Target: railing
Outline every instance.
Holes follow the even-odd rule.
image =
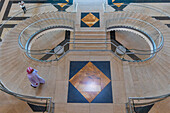
[[[37,32],[29,37],[27,38],[29,38],[26,42],[25,46],[23,46],[28,57],[29,57],[34,60],[43,62],[47,62],[56,61],[60,59],[66,54],[71,51],[109,51],[113,53],[115,55],[120,59],[124,61],[134,61],[141,62],[149,59],[153,57],[155,52],[151,50],[146,51],[142,50],[134,50],[126,51],[126,52],[123,56],[123,57],[116,54],[116,51],[113,51],[112,48],[117,48],[118,46],[109,40],[105,40],[105,42],[98,42],[100,41],[92,42],[86,42],[86,40],[83,41],[85,42],[80,42],[77,40],[71,40],[67,42],[63,45],[62,44],[63,48],[67,47],[65,46],[70,47],[69,50],[65,51],[66,52],[62,55],[58,57],[55,57],[56,53],[50,49],[44,48],[46,49],[30,49],[31,47],[31,42],[32,44],[33,40],[36,40],[34,36],[40,32],[44,30],[45,29],[41,29],[41,30]],[[140,60],[130,60],[125,58],[130,55],[142,56],[146,56],[147,57]],[[46,55],[54,55],[53,59],[51,59],[41,60],[41,57]],[[83,45],[83,43],[85,47],[79,46],[79,49],[74,46],[77,45]],[[47,28],[46,29],[56,28],[58,26],[52,26]],[[103,44],[106,44],[106,47],[101,48],[100,46]],[[72,31],[73,28],[68,29],[68,27],[65,29]],[[154,44],[149,44],[152,46],[154,46],[150,48],[155,48]],[[64,26],[60,26],[60,28],[64,28]],[[151,37],[150,40],[152,40]],[[154,43],[153,40],[152,42]],[[90,49],[88,48],[91,47]],[[58,51],[60,51],[59,49]],[[92,46],[89,46],[90,45]],[[96,47],[97,46],[99,47]]]
[[[123,57],[118,56],[121,60],[125,61],[134,62],[140,62],[148,60],[154,56],[158,51],[160,51],[163,46],[163,36],[159,29],[150,23],[146,21],[137,18],[133,18],[127,15],[123,15],[127,17],[124,17],[120,15],[116,18],[109,18],[112,16],[108,16],[109,19],[105,18],[106,24],[106,32],[113,29],[111,28],[114,26],[129,26],[126,24],[130,24],[128,25],[133,28],[133,27],[137,30],[142,32],[149,37],[149,38],[145,40],[149,40],[150,44],[149,43],[150,49],[145,49],[145,50],[133,48],[130,48],[123,56]],[[29,57],[35,60],[40,61],[46,62],[53,61],[60,59],[61,58],[56,58],[44,61],[33,57],[35,55],[43,55],[50,54],[55,55],[55,53],[50,51],[52,49],[45,48],[47,49],[39,49],[35,50],[31,49],[31,42],[33,38],[38,32],[48,28],[49,29],[59,26],[62,27],[68,27],[72,28],[67,30],[72,30],[73,28],[73,33],[75,36],[75,24],[74,20],[69,19],[65,18],[60,18],[56,17],[51,18],[47,17],[48,18],[41,19],[34,22],[29,25],[23,29],[19,37],[19,43],[20,47],[24,50]],[[162,11],[157,9],[146,6],[133,4],[134,5],[128,4],[122,4],[125,5],[129,5],[127,6],[131,8],[127,8],[125,12],[129,12],[129,15],[136,13],[137,14],[138,13],[143,14],[143,12],[139,10],[143,9],[142,8],[151,10],[154,12],[159,12],[162,16],[162,14],[166,14],[167,16],[167,13],[162,13]],[[143,57],[144,55],[144,58],[140,60],[134,60],[128,59],[129,54],[130,55],[134,55]],[[106,40],[107,46],[109,42],[110,46],[114,46],[116,49],[117,47],[118,46],[113,43]],[[106,9],[111,6],[109,6],[105,3],[103,6],[105,10],[106,14],[108,12],[110,12]],[[74,41],[69,43],[67,41],[63,47],[71,45],[71,44],[74,45],[75,40]],[[137,9],[134,13],[132,6],[136,8],[137,6]],[[138,24],[134,25],[134,23],[142,23],[142,27]],[[77,11],[77,4],[73,5]],[[148,32],[149,30],[153,30],[152,34]],[[107,47],[106,51],[111,51],[110,47],[109,50]],[[21,12],[17,14],[14,16],[18,16]],[[70,51],[74,50],[74,46],[73,47]],[[44,23],[49,23],[47,22],[51,22],[50,24],[46,24]],[[120,12],[114,12],[114,14],[118,13]],[[134,26],[130,26],[131,23]],[[30,8],[30,10],[35,8],[33,8]],[[152,35],[155,33],[156,33],[156,35]],[[35,17],[37,16],[33,16],[33,18]],[[85,44],[89,44],[89,41],[88,43]],[[67,54],[69,51],[66,52]],[[109,14],[113,15],[110,13],[109,13]],[[91,51],[90,48],[89,51]],[[29,7],[28,10],[29,12]],[[80,42],[75,42],[78,43]]]
[[[28,50],[30,49],[25,50],[26,44],[28,45],[28,39],[30,39],[30,37],[43,29],[50,28],[55,26],[64,27],[70,27],[73,31],[74,33],[75,27],[75,23],[74,21],[67,18],[59,17],[54,17],[52,18],[48,17],[50,18],[41,19],[29,25],[25,28],[23,30],[19,36],[19,41],[18,39],[19,45],[22,49],[23,50],[27,53],[31,53],[39,52],[35,54],[41,54],[44,50]],[[29,12],[31,15],[33,11],[34,13],[35,16],[32,16],[35,17],[37,15],[39,15],[39,11],[36,15],[36,10],[40,10],[41,8],[46,9],[48,9],[44,12],[52,12],[52,11],[56,12],[56,8],[53,7],[53,5],[59,5],[57,4],[45,4],[47,5],[35,6],[31,7],[27,7],[27,13],[25,14],[29,15]],[[18,17],[23,16],[23,12],[24,11],[20,10],[16,12],[11,12],[14,14],[7,20],[2,22],[1,26],[0,24],[0,30],[6,23],[7,25],[9,21],[15,17]],[[77,3],[73,3],[73,5],[67,4],[68,5],[64,5],[68,7],[70,6],[72,7],[68,8],[70,10],[66,10],[66,12],[61,11],[64,13],[70,14],[70,16],[75,14],[76,11],[77,13],[77,8],[78,4]],[[46,26],[41,26],[44,24],[45,24],[47,20],[49,20],[53,21],[53,24],[49,25],[49,24]],[[32,28],[33,30],[34,31],[30,34],[27,34],[27,31],[31,30]],[[9,30],[7,28],[7,32],[6,32],[3,34],[5,37],[5,33],[8,33]],[[27,36],[27,37],[24,36],[24,32]],[[48,49],[44,49],[46,50],[44,51],[48,51]],[[71,23],[71,25],[67,24],[70,23]],[[34,28],[39,27],[36,29]],[[62,13],[60,12],[59,12],[57,13]],[[40,24],[42,24],[41,25],[37,25]],[[36,27],[34,26],[35,24],[36,26]],[[74,34],[72,35],[76,36]],[[44,56],[46,54],[45,52]]]
[[[165,34],[168,32],[164,31],[160,31],[161,27],[159,27],[157,26],[157,22],[159,23],[160,21],[152,19],[152,16],[165,16],[170,18],[169,14],[165,11],[161,10],[163,9],[156,8],[152,6],[144,4],[140,4],[132,3],[128,4],[124,3],[125,4],[121,4],[120,3],[121,7],[125,7],[125,8],[121,10],[116,6],[118,3],[115,5],[109,5],[106,3],[103,4],[103,8],[104,10],[106,15],[109,17],[105,16],[106,26],[106,31],[110,31],[112,27],[121,27],[119,26],[125,27],[125,26],[134,28],[141,31],[150,37],[149,39],[151,42],[153,47],[150,46],[150,50],[149,48],[144,50],[142,49],[130,48],[131,54],[140,54],[141,56],[141,57],[146,55],[148,58],[142,60],[144,61],[148,60],[151,58],[158,52],[162,49],[164,43],[164,39],[163,34]],[[137,62],[133,60],[127,59],[128,61],[135,62]],[[144,18],[146,15],[146,18],[140,19],[142,15]],[[150,18],[150,20],[148,23],[148,19]],[[115,9],[113,8],[111,7],[115,7]],[[116,11],[116,7],[118,8]],[[135,17],[136,14],[136,19]],[[128,58],[127,56],[126,58]],[[114,15],[116,16],[113,16]]]
[[[47,108],[46,111],[49,113],[53,113],[52,109],[53,109],[54,106],[53,105],[52,98],[50,97],[45,97],[31,96],[24,95],[16,93],[8,89],[2,82],[1,80],[0,82],[0,90],[6,93],[19,99],[25,102],[36,105],[43,106]]]
[[[141,107],[157,103],[158,102],[162,101],[170,97],[170,94],[166,94],[166,95],[157,96],[149,97],[130,97],[128,98],[127,109],[128,113],[136,113],[135,110],[136,107]]]
[[[122,3],[117,3],[117,5],[122,5],[120,6],[126,7],[122,9],[122,11],[126,11],[139,13],[150,16],[156,15],[154,16],[158,15],[159,16],[165,16],[170,17],[170,14],[164,10],[159,8],[160,7],[154,7],[152,4],[152,6],[147,4],[137,3],[132,3],[128,4],[126,3],[120,4]],[[116,11],[120,11],[118,10],[117,10],[113,8],[110,7],[118,7],[114,4],[110,5],[105,2],[103,5],[104,12],[107,13]]]
[[[37,11],[37,10],[41,10],[41,8],[46,9],[48,9],[44,11],[46,12],[55,11],[57,11],[56,8],[53,7],[53,5],[57,5],[56,6],[59,4],[44,4],[46,5],[37,6],[33,6],[29,7],[28,5],[27,10],[27,16],[30,12],[31,16],[33,11],[35,16],[36,15],[37,15],[38,14],[41,12],[38,12]],[[6,20],[1,22],[0,29],[2,29],[2,28],[5,24],[9,24],[7,23],[15,17],[21,17],[19,16],[23,17],[23,12],[21,8],[20,10],[13,12],[13,9],[11,12],[12,14],[10,18]],[[66,9],[66,12],[74,13],[77,12],[77,5],[79,4],[73,3],[72,5],[68,4],[64,6],[69,7],[67,11]],[[6,33],[8,33],[9,30],[7,28],[7,32],[5,32],[4,37]],[[2,39],[1,36],[0,39]],[[18,23],[20,22],[19,20]],[[37,14],[36,13],[36,12],[38,13]],[[15,24],[17,24],[16,22]]]
[[[24,28],[21,32],[18,38],[18,42],[20,47],[24,50],[25,50],[25,46],[27,45],[27,41],[33,38],[31,37],[36,34],[44,29],[44,30],[49,29],[55,26],[56,30],[58,28],[60,31],[63,28],[69,28],[73,30],[74,31],[75,22],[72,20],[67,19],[63,18],[59,18],[55,17],[57,18],[47,18],[36,21]],[[47,23],[48,20],[51,23]]]
[[[42,61],[43,60],[36,59],[32,56],[35,55],[44,55],[51,54],[49,51],[51,50],[47,48],[42,48],[43,46],[40,48],[35,49],[31,48],[32,43],[37,39],[40,37],[36,38],[35,37],[41,33],[43,33],[49,30],[57,31],[66,30],[73,31],[73,36],[75,33],[75,22],[72,20],[65,18],[44,18],[46,19],[41,19],[37,21],[34,22],[23,29],[20,34],[18,40],[20,46],[26,53],[29,57],[33,59],[38,61]],[[55,59],[51,59],[53,60],[49,60],[50,61],[57,60]],[[48,38],[49,37],[45,38],[48,39]],[[55,54],[55,53],[51,53],[53,54]],[[47,61],[44,62],[48,62],[48,60]]]
[[[115,26],[123,26],[121,27],[127,26],[137,30],[143,33],[148,38],[145,38],[145,39],[148,44],[150,48],[146,49],[141,49],[131,48],[122,56],[121,57],[112,51],[113,53],[117,55],[117,57],[124,61],[135,62],[142,62],[151,59],[156,53],[162,49],[164,41],[162,33],[156,26],[154,26],[153,22],[148,22],[144,20],[148,18],[146,18],[143,20],[138,18],[134,18],[130,16],[131,15],[134,14],[138,14],[145,15],[147,14],[142,12],[144,11],[140,11],[141,9],[142,8],[150,10],[148,11],[153,10],[154,14],[155,13],[159,12],[162,16],[162,11],[148,6],[140,5],[132,4],[134,5],[124,4],[122,5],[129,5],[130,8],[127,8],[124,13],[127,13],[130,15],[126,14],[115,16],[115,18],[109,18],[112,16],[108,16],[109,19],[108,20],[106,16],[105,22],[106,20],[106,31],[112,30],[112,27]],[[27,55],[32,54],[33,57],[33,55],[52,54],[56,54],[53,52],[48,52],[51,50],[46,49],[44,52],[42,49],[41,53],[37,53],[36,51],[27,51]],[[127,56],[134,56],[141,57],[141,59],[139,60],[133,60]],[[110,44],[110,46],[114,46],[114,48],[117,48],[117,44],[116,46],[115,44],[106,40],[107,46],[109,42]],[[91,45],[92,48],[93,49],[89,49],[83,50],[83,47],[81,51],[91,51],[95,51]],[[72,45],[75,45],[74,41],[70,43],[69,43],[64,44],[68,46]],[[79,51],[81,50],[75,50],[74,47],[66,52],[67,53],[70,51]],[[107,11],[107,7],[109,6],[103,5],[106,13]],[[76,44],[80,44],[84,43],[85,45],[85,42],[76,42]],[[55,58],[57,59],[49,60],[47,61],[52,61],[60,59],[60,58]],[[108,14],[111,15],[121,12],[113,12],[115,13],[110,14],[112,13]],[[103,44],[103,42],[99,43],[101,42],[96,41],[96,45],[98,43]],[[111,48],[107,49],[104,50],[107,51],[111,51]],[[134,11],[134,8],[131,7],[137,7],[137,10]],[[87,42],[86,42],[87,45],[91,43]],[[96,49],[96,51],[99,51],[99,49]],[[123,17],[124,15],[126,17]],[[166,12],[165,14],[167,14]],[[103,51],[102,49],[101,51]],[[156,24],[156,21],[155,22]]]
[[[156,53],[161,50],[163,46],[164,40],[162,33],[160,32],[158,28],[157,28],[151,24],[147,22],[140,19],[128,17],[122,17],[116,18],[116,17],[112,19],[106,21],[106,27],[107,31],[116,30],[114,29],[122,30],[119,28],[124,28],[125,30],[130,29],[130,33],[131,32],[135,31],[135,33],[137,33],[136,31],[140,32],[141,33],[147,36],[142,37],[150,47],[150,48],[145,49],[135,48],[129,48],[129,51],[132,51],[130,52],[126,52],[125,55],[126,58],[124,58],[128,61],[132,61],[134,60],[126,59],[129,57],[126,57],[127,54],[132,54],[136,55],[140,57],[145,57],[141,60],[145,61],[148,60],[154,56],[155,54]],[[139,44],[142,42],[135,42]],[[135,22],[136,24],[136,25],[134,24]],[[121,13],[120,14],[121,16]],[[139,56],[140,55],[142,56]]]
[[[57,61],[61,59],[63,57],[70,52],[78,52],[95,51],[106,51],[110,52],[116,56],[121,60],[125,61],[129,61],[123,58],[125,57],[120,56],[114,51],[111,49],[113,48],[117,49],[115,48],[119,47],[112,42],[110,42],[110,40],[103,42],[97,42],[99,41],[93,42],[89,42],[83,41],[85,42],[80,42],[77,40],[70,40],[71,42],[67,42],[61,47],[66,48],[64,47],[69,46],[69,50],[65,51],[61,56],[56,56],[56,53],[50,49],[38,50],[28,50],[28,48],[26,52],[27,56],[36,61],[44,62],[48,62]],[[54,59],[41,60],[42,55],[54,55]],[[129,52],[126,52],[126,55],[134,54],[133,53]],[[142,60],[138,61],[140,62],[144,61]],[[101,45],[105,45],[106,46],[101,46]],[[75,41],[77,42],[72,42],[74,41]],[[75,45],[79,45],[79,46],[77,46]],[[82,46],[80,46],[80,45],[84,45]],[[58,51],[60,51],[59,49]],[[138,53],[137,54],[138,56]],[[140,56],[140,53],[139,54]]]

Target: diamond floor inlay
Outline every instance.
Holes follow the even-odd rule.
[[[110,79],[104,74],[94,65],[90,62],[84,66],[76,75],[69,80],[75,88],[77,88],[78,91],[90,102],[99,94],[110,81]]]
[[[88,62],[88,63],[83,66],[85,67],[83,67],[76,73],[75,74],[69,81],[69,83],[73,85],[87,101],[90,103],[96,98],[96,95],[97,97],[107,85],[111,82],[110,78],[109,78],[96,66],[91,62]]]
[[[99,13],[95,13],[89,12],[91,13],[81,13],[81,27],[100,27],[99,23],[100,21],[99,17]]]

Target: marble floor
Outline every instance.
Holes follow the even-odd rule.
[[[125,105],[129,96],[146,96],[163,94],[168,92],[169,80],[168,62],[162,59],[157,59],[157,61],[161,60],[168,67],[164,67],[161,72],[158,66],[162,66],[161,64],[153,62],[144,64],[133,64],[120,61],[119,59],[112,54],[108,52],[71,52],[57,62],[53,62],[48,64],[29,62],[20,50],[18,53],[13,53],[13,55],[8,54],[11,58],[6,64],[4,60],[0,62],[1,63],[0,68],[1,71],[0,78],[9,89],[18,93],[39,96],[48,96],[52,97],[55,104],[55,113],[126,113]],[[0,0],[0,20],[1,24],[6,22],[2,28],[0,28],[0,36],[3,41],[5,35],[19,23],[28,18],[34,15],[46,12],[64,10],[68,12],[77,12],[76,29],[78,29],[90,31],[91,29],[99,31],[105,29],[104,23],[102,23],[104,13],[103,6],[104,0],[73,0],[73,5],[69,7],[65,7],[65,2],[72,2],[68,0],[58,6],[51,4],[55,2],[55,0],[24,0],[26,8],[37,7],[30,10],[28,10],[26,14],[23,13],[18,4],[19,0]],[[23,102],[1,92],[0,93],[0,112],[5,113],[32,113],[31,109]],[[39,70],[39,74],[46,80],[45,84],[36,89],[31,88],[27,77],[21,77],[26,74],[25,70],[29,65]],[[149,2],[147,1],[141,4],[153,5],[151,6],[161,9],[170,14],[170,1],[157,3],[155,0]],[[85,28],[81,22],[81,13],[89,13],[89,12],[101,14],[97,19],[92,17],[93,21],[85,19],[88,23]],[[149,113],[163,113],[161,110],[165,113],[169,112],[168,104],[169,100],[164,102],[164,107],[159,107],[162,103],[156,105]],[[167,25],[168,30],[170,27],[170,19],[166,17],[160,18],[162,15],[152,12],[148,12],[156,19]],[[110,12],[117,10],[124,10],[128,9],[128,6],[121,8],[120,4],[115,7],[110,7],[106,10]],[[64,34],[62,31],[59,38],[60,41],[64,39]],[[20,67],[20,65],[23,65],[19,71],[14,72],[14,70]],[[15,15],[16,16],[7,22],[5,21]],[[156,63],[158,68],[158,69],[153,68]],[[76,10],[75,3],[79,3]],[[152,69],[157,72],[152,73]],[[8,74],[8,76],[3,76],[3,74]],[[119,32],[115,35],[120,36]],[[22,105],[22,109],[18,107]],[[14,14],[21,12],[17,15]],[[169,56],[168,52],[166,56]],[[5,59],[3,55],[2,59]],[[22,55],[19,57],[16,55]]]

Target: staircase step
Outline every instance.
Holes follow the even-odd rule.
[[[93,39],[97,39],[95,40],[101,39],[105,39],[107,37],[103,36],[75,36],[75,39],[82,39],[80,38],[86,39],[84,38]]]
[[[87,34],[105,34],[106,32],[102,30],[103,31],[99,30],[95,30],[97,31],[93,30],[91,31],[90,29],[88,30],[75,31],[77,35],[78,34],[82,34],[86,33]]]
[[[87,41],[94,41],[96,42],[101,41],[99,42],[103,41],[101,42],[106,41],[110,41],[110,39],[100,38],[76,38],[74,39],[72,38],[71,42],[72,40],[77,41],[82,41],[80,40]]]
[[[75,44],[75,47],[85,48],[89,47],[87,48],[97,48],[108,47],[106,46],[76,46]]]
[[[82,34],[75,33],[76,36],[106,36],[106,34],[94,34],[84,33],[80,33]]]
[[[106,34],[103,32],[104,33],[98,32],[76,32],[75,35],[75,39],[82,39],[80,38],[89,39],[97,39],[95,40],[100,39],[105,39],[106,38]]]

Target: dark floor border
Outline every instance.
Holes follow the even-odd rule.
[[[4,14],[2,20],[8,20],[8,19],[17,21],[24,20],[28,18],[30,17],[12,17],[14,18],[8,17],[8,16],[11,9],[13,3],[17,3],[21,1],[20,0],[14,1],[15,0],[11,0],[9,1]],[[48,0],[34,1],[29,0],[27,1],[23,1],[26,3],[54,3],[55,1],[55,3],[59,1]],[[2,32],[4,28],[9,28],[13,28],[16,24],[12,27],[12,26],[12,24],[9,25],[10,24],[6,24],[1,28],[0,29],[0,37],[2,34]],[[2,8],[5,0],[2,0],[0,3],[0,11]],[[67,6],[66,5],[63,9],[56,7],[54,4],[54,8],[55,6],[59,11],[61,9],[63,11],[67,8],[69,7]],[[69,0],[69,4],[72,4],[73,2],[73,0]],[[62,1],[60,0],[59,0],[60,2]],[[9,27],[10,25],[11,25],[11,27]],[[65,3],[67,2],[62,2]],[[1,42],[1,38],[0,40]]]
[[[166,16],[152,16],[152,18],[154,18],[158,20],[170,20],[170,17]]]
[[[70,80],[73,76],[74,77],[76,73],[80,71],[83,67],[87,65],[87,63],[92,62],[93,66],[94,65],[102,72],[111,80],[111,70],[110,70],[111,68],[110,61],[70,61],[69,80]],[[100,93],[93,99],[91,103],[113,103],[112,85],[112,81],[110,81]],[[68,87],[67,103],[89,103],[86,99],[77,89],[77,88],[74,87],[70,81],[69,82]]]
[[[151,17],[161,21],[162,20],[169,20],[170,22],[170,17],[166,16],[153,16]],[[167,25],[170,29],[170,24],[164,24]]]
[[[48,1],[52,1],[50,0],[40,0],[34,1],[28,0],[24,0],[25,3],[47,3]],[[21,1],[22,0],[9,0],[13,2],[13,3],[17,3]]]
[[[9,1],[6,9],[2,20],[7,20],[9,18],[11,17],[8,17],[8,15],[10,11],[12,4],[12,3],[13,2]]]
[[[65,39],[53,48],[48,52],[53,52],[54,54],[54,50],[57,46],[61,45],[59,46],[62,46],[66,43],[70,41],[70,30],[74,29],[72,27],[64,26],[50,26],[52,27],[45,28],[41,30],[36,32],[37,33],[32,34],[30,38],[28,39],[26,45],[25,46],[27,49],[29,45],[33,38],[39,34],[40,33],[45,31],[46,30],[52,29],[55,28],[67,28],[67,30],[65,30]],[[38,60],[46,60],[50,58],[53,54],[47,54],[45,55]],[[65,49],[65,53],[69,48],[69,46],[65,46],[64,51]],[[32,57],[30,55],[26,53],[28,55],[26,56]],[[38,38],[40,38],[39,36]]]
[[[167,25],[170,29],[170,24],[164,24]]]
[[[112,0],[108,0],[108,5],[110,5],[113,9],[114,7],[115,11],[123,11],[123,9],[127,6],[128,6],[129,3],[170,3],[170,0],[115,0],[113,3]],[[124,4],[119,7],[113,4],[116,3],[126,3]]]
[[[24,0],[25,3],[68,3],[67,1],[63,0],[39,0],[35,1],[29,0]],[[13,2],[13,3],[17,3],[21,1],[22,0],[9,0]],[[71,3],[73,2],[73,0],[69,0],[69,3]]]
[[[2,8],[5,1],[6,0],[1,0],[0,5],[0,12]]]
[[[110,36],[111,42],[118,46],[120,45],[124,47],[123,44],[122,44],[116,40],[116,38],[115,31],[110,31]],[[134,54],[128,54],[128,56],[134,60],[142,60]],[[111,48],[114,53],[116,49],[113,45],[112,46],[111,44]],[[132,52],[127,48],[125,48],[127,52]]]
[[[70,31],[66,30],[65,33],[65,39],[56,46],[56,47],[60,45],[61,46],[62,46],[66,43],[70,41]],[[45,55],[41,58],[38,60],[47,60],[54,54],[47,54]],[[69,44],[67,44],[64,48],[64,50],[65,52],[69,50]],[[53,47],[53,50],[52,48],[50,52],[54,52],[55,47],[54,49]]]
[[[0,28],[0,38],[2,34],[4,28],[15,28],[13,27],[17,24],[5,24],[1,27],[3,28]],[[0,26],[2,25],[1,23]]]
[[[126,5],[124,4],[119,7],[115,5],[111,5],[111,7],[115,9],[115,11],[123,11],[123,10],[127,5],[128,7],[128,2]]]
[[[170,0],[115,0],[114,3],[170,3]],[[111,5],[113,4],[112,0],[108,0],[108,4]]]
[[[139,30],[132,27],[122,26],[113,26],[106,29],[118,28],[116,27],[125,28],[132,29],[141,33],[147,37],[148,37],[148,38],[151,42],[153,45],[154,47],[154,44],[150,36],[142,31]],[[117,41],[115,35],[115,31],[113,34],[110,30],[110,38],[113,43],[117,45],[123,45]],[[128,54],[129,58],[130,57],[134,60],[142,60],[140,58],[133,54]],[[113,46],[112,47],[112,51],[114,52],[116,48]],[[127,49],[126,47],[126,51],[131,52]],[[114,36],[111,36],[112,35]]]
[[[12,17],[8,17],[9,13],[13,3],[17,3],[21,1],[19,0],[16,1],[10,0],[5,11],[5,13],[3,17],[3,20],[8,20],[10,18]],[[23,1],[26,3],[53,3],[51,4],[56,3],[68,3],[64,0],[65,1],[62,0],[56,1],[51,0],[41,1],[32,1],[28,0],[30,1]],[[52,5],[57,9],[59,10],[57,11],[64,11],[70,6],[59,7],[59,5]],[[30,18],[28,17],[15,17],[10,20],[23,20],[27,18]],[[69,3],[67,4],[72,5],[73,4],[73,0],[69,0]],[[64,1],[62,2],[60,1]]]
[[[12,17],[14,18],[9,17],[5,17],[5,20],[9,20],[7,19],[14,20],[19,21],[20,20],[24,20],[30,17]],[[10,18],[11,18],[12,19],[10,19]]]

